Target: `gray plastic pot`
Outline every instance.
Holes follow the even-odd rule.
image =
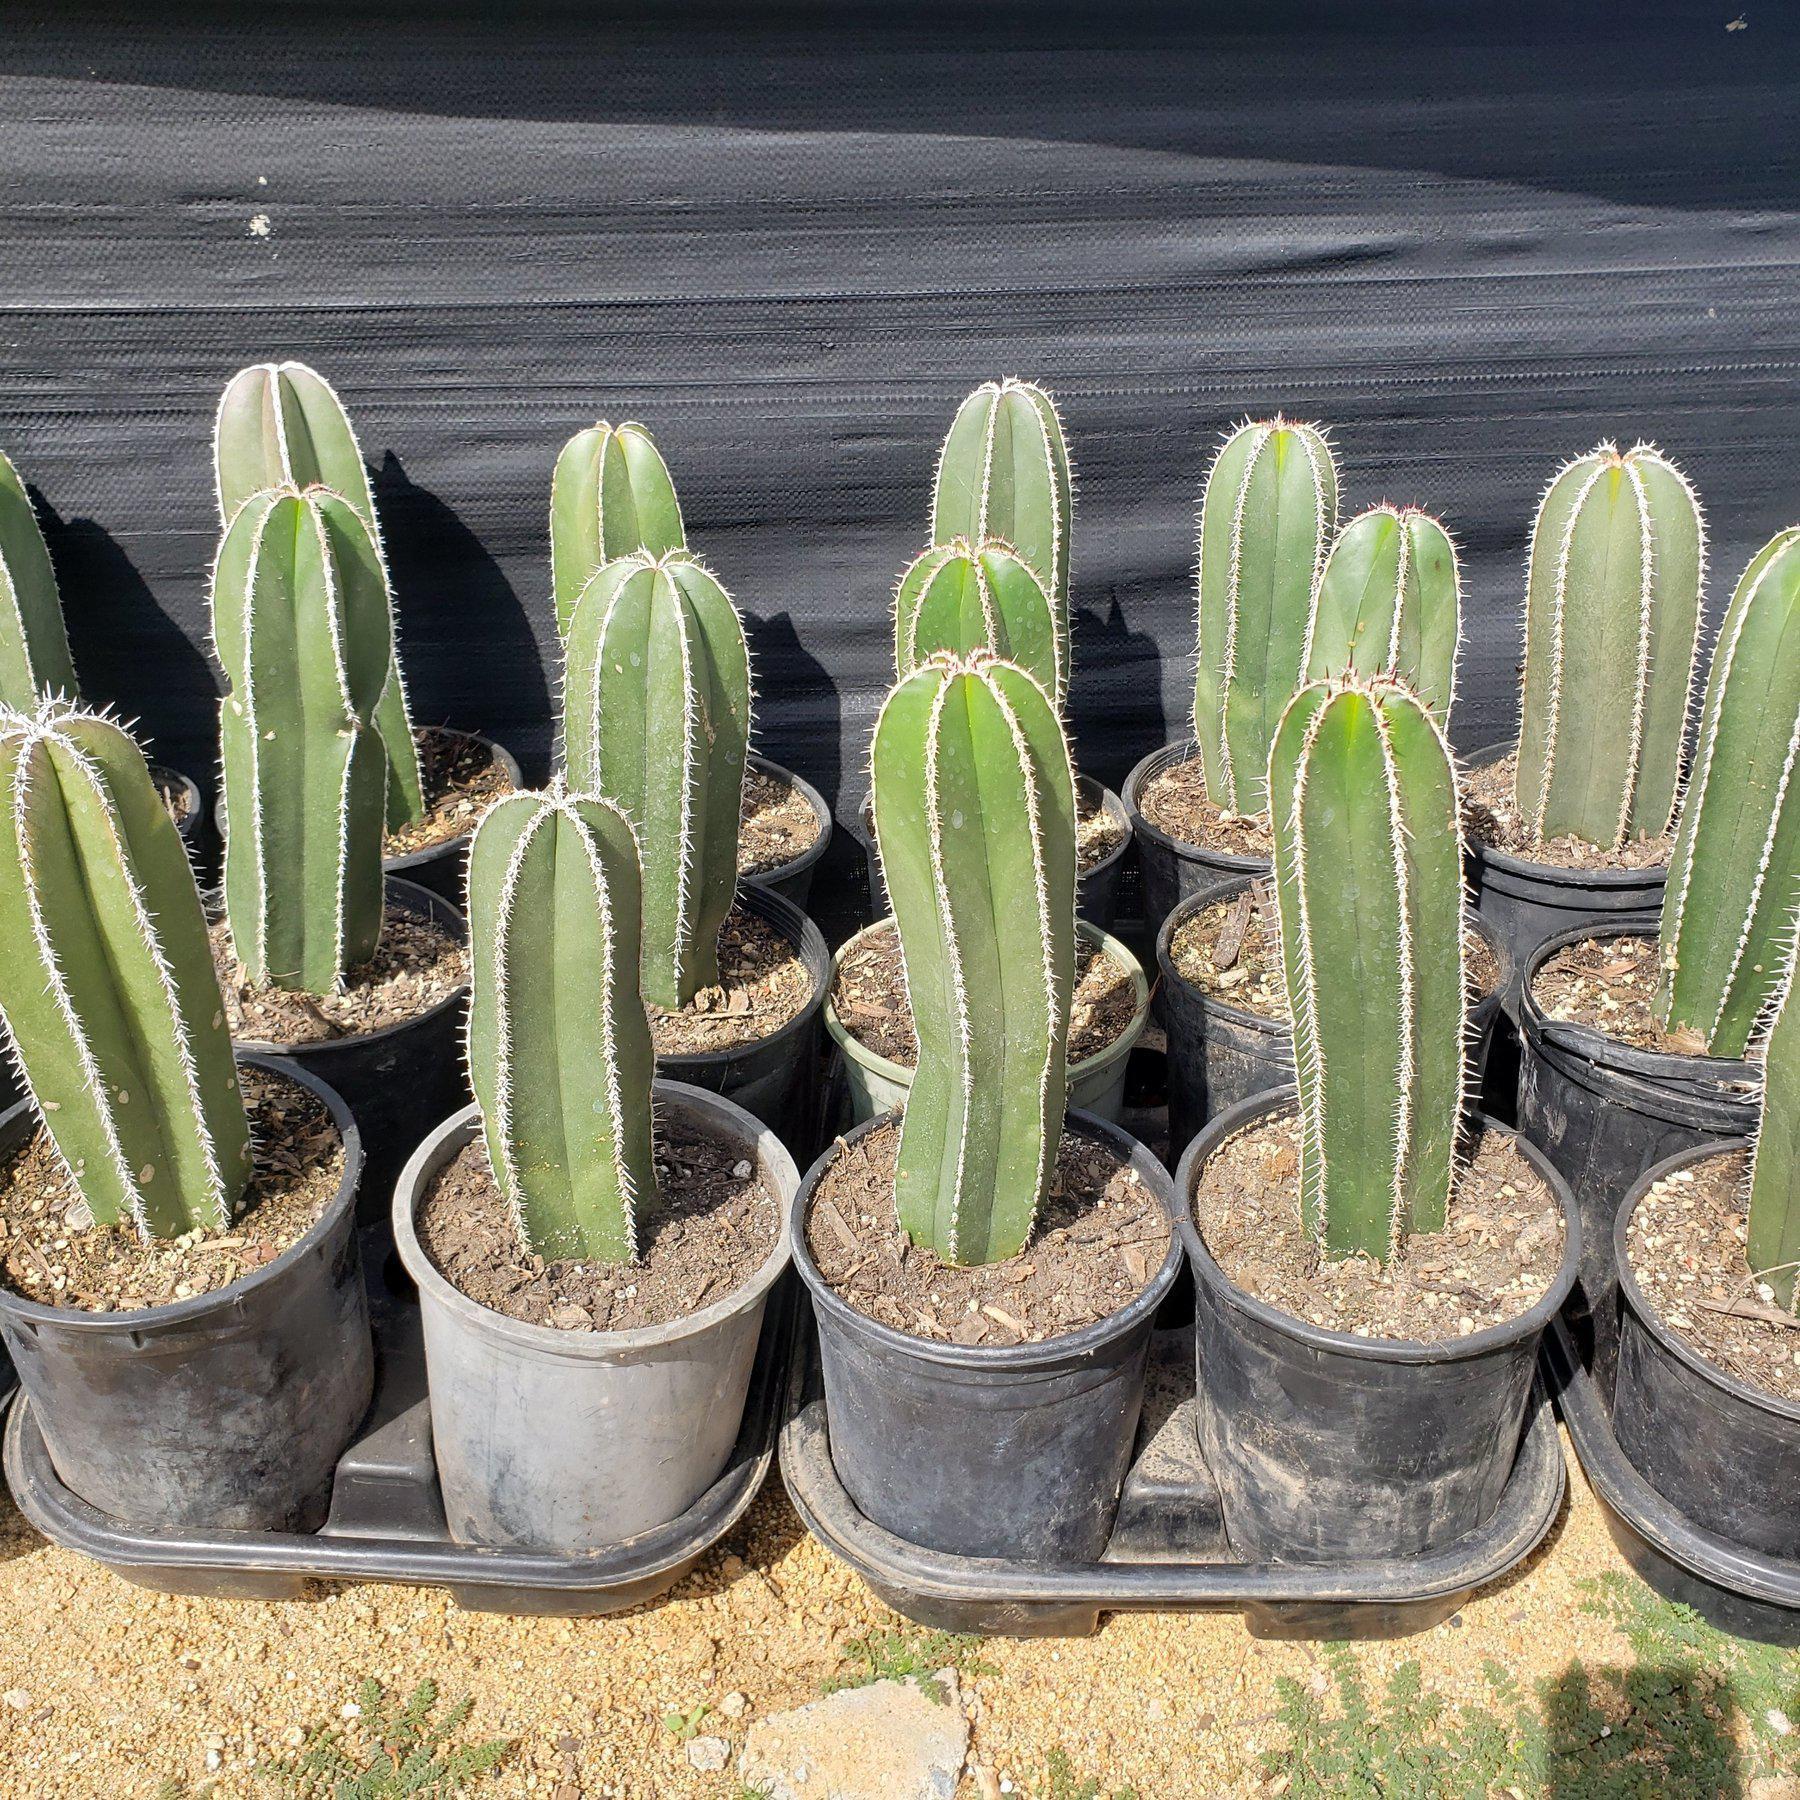
[[[605,1332],[566,1332],[504,1317],[467,1297],[437,1270],[419,1243],[414,1221],[434,1175],[481,1130],[474,1105],[434,1129],[409,1161],[393,1193],[393,1230],[401,1259],[419,1290],[436,1461],[448,1530],[458,1543],[572,1552],[606,1549],[679,1518],[720,1475],[737,1440],[768,1297],[789,1261],[789,1205],[800,1181],[793,1160],[773,1132],[739,1107],[703,1090],[659,1079],[653,1091],[660,1118],[684,1117],[741,1143],[774,1193],[782,1223],[775,1247],[746,1283],[691,1315],[660,1326]]]
[[[1081,938],[1098,943],[1110,958],[1130,973],[1134,988],[1134,1016],[1125,1033],[1111,1045],[1069,1067],[1067,1107],[1116,1124],[1123,1106],[1129,1055],[1148,1024],[1150,997],[1147,979],[1140,963],[1120,941],[1082,919],[1076,929]],[[837,1048],[853,1125],[902,1109],[914,1076],[914,1069],[875,1053],[851,1034],[835,1010],[830,996],[842,958],[863,938],[893,921],[885,918],[855,935],[833,956],[824,1009],[825,1030]]]
[[[1190,738],[1163,746],[1142,759],[1131,771],[1122,789],[1122,799],[1138,849],[1144,895],[1145,924],[1154,933],[1181,901],[1214,891],[1235,877],[1268,877],[1271,865],[1268,858],[1216,851],[1178,839],[1150,821],[1141,811],[1141,795],[1150,781],[1166,770],[1193,759],[1200,752],[1197,740]]]
[[[1499,1503],[1515,1460],[1542,1335],[1574,1283],[1580,1250],[1580,1219],[1565,1184],[1542,1155],[1521,1141],[1520,1149],[1549,1185],[1564,1211],[1565,1243],[1557,1273],[1540,1299],[1521,1316],[1467,1336],[1427,1343],[1365,1338],[1312,1325],[1237,1288],[1214,1259],[1194,1222],[1194,1196],[1208,1160],[1230,1136],[1295,1103],[1294,1088],[1258,1096],[1214,1120],[1181,1158],[1176,1177],[1180,1229],[1195,1273],[1199,1415],[1202,1447],[1217,1483],[1227,1533],[1234,1550],[1245,1559],[1310,1563],[1421,1556],[1444,1548],[1488,1521]],[[1514,1136],[1506,1127],[1482,1120],[1484,1129]]]
[[[239,1062],[292,1080],[324,1102],[345,1144],[345,1170],[337,1192],[317,1223],[275,1260],[213,1293],[152,1307],[104,1314],[42,1305],[0,1287],[0,1331],[60,1480],[92,1507],[133,1527],[312,1531],[326,1518],[336,1462],[368,1408],[374,1382],[370,1326],[354,1214],[362,1157],[355,1125],[342,1099],[314,1076],[269,1058],[240,1054]],[[36,1126],[28,1104],[0,1116],[0,1152],[11,1152]]]
[[[1142,1406],[1149,1338],[1157,1308],[1179,1272],[1182,1248],[1172,1233],[1169,1253],[1140,1295],[1109,1317],[1065,1336],[1007,1347],[964,1346],[920,1338],[886,1327],[852,1308],[825,1283],[807,1248],[805,1224],[813,1193],[843,1144],[828,1150],[808,1173],[793,1203],[794,1262],[811,1294],[818,1331],[832,1464],[862,1516],[908,1543],[954,1554],[1050,1564],[1096,1560],[1111,1532]],[[1100,1140],[1126,1160],[1166,1206],[1174,1205],[1167,1172],[1143,1145],[1102,1120],[1071,1112],[1066,1129]],[[843,1141],[853,1143],[884,1121],[862,1124]]]
[[[829,846],[833,825],[831,814],[818,790],[790,770],[755,752],[747,756],[747,766],[789,787],[807,803],[813,813],[817,832],[815,842],[798,856],[745,879],[784,898],[797,908],[804,910],[809,900],[815,873]]]

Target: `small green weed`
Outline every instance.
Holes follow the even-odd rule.
[[[977,1636],[890,1628],[847,1641],[842,1657],[853,1666],[826,1681],[822,1692],[829,1693],[866,1686],[883,1679],[920,1680],[923,1690],[946,1702],[948,1698],[940,1685],[923,1680],[949,1666],[965,1677],[999,1672],[978,1658],[984,1640]]]
[[[1112,1790],[1103,1789],[1092,1777],[1079,1777],[1074,1770],[1066,1753],[1060,1749],[1052,1749],[1047,1759],[1043,1786],[1038,1791],[1039,1800],[1139,1800],[1136,1789],[1128,1786]]]
[[[664,1713],[662,1721],[664,1728],[682,1744],[691,1741],[700,1734],[703,1724],[713,1710],[709,1702],[702,1700],[686,1711],[677,1709]]]

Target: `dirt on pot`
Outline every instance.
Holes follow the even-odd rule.
[[[945,1263],[929,1248],[913,1245],[897,1225],[894,1186],[901,1127],[889,1120],[849,1144],[842,1139],[815,1190],[806,1221],[807,1243],[824,1280],[850,1307],[882,1324],[930,1340],[997,1347],[1058,1337],[1108,1317],[1141,1293],[1167,1256],[1171,1228],[1159,1198],[1109,1145],[1065,1132],[1036,1226],[1023,1252],[1003,1262],[966,1268]]]
[[[1659,946],[1656,937],[1628,935],[1581,940],[1560,949],[1540,966],[1532,982],[1532,996],[1545,1018],[1588,1027],[1632,1048],[1682,1055],[1705,1056],[1705,1041],[1697,1031],[1685,1027],[1667,1032],[1655,1016],[1652,1005],[1659,975]]]
[[[1739,1149],[1709,1157],[1655,1182],[1638,1203],[1627,1231],[1626,1251],[1633,1275],[1657,1315],[1670,1332],[1719,1369],[1789,1404],[1800,1405],[1800,1321],[1774,1305],[1772,1293],[1755,1278],[1747,1263],[1748,1156]]]
[[[1076,845],[1078,873],[1085,874],[1096,868],[1121,848],[1129,839],[1129,825],[1108,809],[1099,795],[1085,792],[1078,786],[1076,790]]]
[[[624,1330],[673,1322],[728,1296],[763,1264],[780,1236],[779,1204],[743,1142],[700,1129],[683,1118],[661,1121],[654,1144],[659,1196],[641,1228],[640,1256],[629,1264],[559,1260],[547,1263],[526,1249],[493,1176],[484,1141],[479,1133],[438,1172],[418,1214],[418,1238],[433,1264],[457,1289],[491,1311],[534,1325],[581,1332]]]
[[[468,735],[432,726],[414,729],[426,810],[422,820],[387,833],[383,855],[392,859],[435,847],[471,832],[489,803],[512,790],[513,785],[503,765],[486,743]]]
[[[832,981],[831,1002],[843,1026],[858,1043],[878,1055],[907,1068],[917,1067],[917,1046],[896,925],[890,921],[869,929],[839,961]],[[1093,1058],[1125,1036],[1136,1014],[1136,989],[1130,973],[1093,940],[1082,935],[1076,943],[1076,980],[1071,1009],[1067,1056],[1072,1065]]]
[[[685,1006],[672,1010],[647,1002],[653,1044],[658,1056],[716,1052],[768,1038],[803,1013],[813,991],[813,977],[800,950],[770,922],[740,906],[734,906],[719,934],[718,951],[721,979],[718,985],[702,989]]]
[[[1203,762],[1198,754],[1159,772],[1139,792],[1138,809],[1146,819],[1177,841],[1217,853],[1269,858],[1273,851],[1268,813],[1244,814],[1221,808],[1208,799]]]
[[[1243,1291],[1313,1325],[1368,1338],[1425,1342],[1449,1341],[1504,1322],[1529,1310],[1546,1293],[1560,1266],[1566,1227],[1561,1208],[1549,1186],[1503,1132],[1482,1132],[1458,1177],[1445,1231],[1407,1236],[1399,1254],[1386,1266],[1360,1255],[1329,1263],[1301,1228],[1299,1184],[1300,1120],[1292,1109],[1248,1127],[1225,1141],[1207,1162],[1193,1201],[1196,1222],[1209,1251],[1229,1279]]]
[[[1485,846],[1526,861],[1561,869],[1592,872],[1649,870],[1666,865],[1673,851],[1673,832],[1632,838],[1616,850],[1602,848],[1570,835],[1542,841],[1534,836],[1513,795],[1517,753],[1510,753],[1498,761],[1463,773],[1462,787],[1464,825],[1468,835]]]
[[[756,878],[806,855],[822,834],[817,816],[806,796],[792,784],[754,767],[745,769],[738,847],[740,876],[749,879]]]
[[[13,1292],[41,1304],[104,1313],[156,1306],[216,1291],[274,1260],[316,1224],[338,1192],[344,1169],[343,1141],[324,1104],[297,1083],[248,1067],[240,1073],[254,1148],[253,1172],[239,1215],[223,1233],[194,1232],[175,1239],[142,1239],[133,1225],[97,1226],[46,1131],[40,1127],[0,1170],[0,1237],[5,1241],[0,1277]]]

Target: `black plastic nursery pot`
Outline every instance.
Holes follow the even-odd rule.
[[[810,897],[815,873],[829,846],[833,825],[831,813],[819,791],[793,772],[761,755],[750,753],[746,759],[749,767],[789,787],[806,802],[813,814],[817,831],[815,841],[797,857],[746,878],[804,911]]]
[[[1129,774],[1122,789],[1122,799],[1137,847],[1142,876],[1146,925],[1157,932],[1165,919],[1184,900],[1212,892],[1235,877],[1267,877],[1271,865],[1267,858],[1215,851],[1171,836],[1144,816],[1139,802],[1146,785],[1158,775],[1199,755],[1198,741],[1190,738],[1163,746],[1142,759]]]
[[[1642,933],[1642,924],[1590,922],[1558,933],[1541,945],[1524,967],[1518,990],[1521,1067],[1518,1110],[1520,1133],[1554,1164],[1575,1195],[1582,1219],[1582,1266],[1569,1308],[1578,1343],[1608,1375],[1616,1340],[1614,1225],[1621,1201],[1646,1169],[1691,1146],[1716,1148],[1753,1130],[1761,1081],[1759,1066],[1745,1061],[1635,1049],[1588,1027],[1547,1019],[1532,997],[1531,985],[1543,963],[1569,943]]]
[[[305,1531],[325,1518],[336,1460],[367,1410],[373,1385],[373,1354],[355,1218],[362,1154],[355,1122],[342,1099],[314,1075],[271,1058],[240,1053],[240,1063],[290,1079],[325,1103],[345,1144],[345,1168],[337,1193],[318,1222],[275,1260],[215,1292],[154,1307],[107,1313],[42,1305],[0,1288],[0,1332],[16,1366],[21,1391],[12,1408],[16,1430],[28,1419],[59,1485],[122,1528],[149,1530]],[[0,1151],[11,1152],[37,1127],[34,1112],[22,1104],[0,1118]]]
[[[1180,1245],[1172,1233],[1169,1253],[1142,1292],[1110,1317],[1059,1338],[1007,1347],[961,1346],[902,1334],[854,1310],[824,1282],[806,1244],[806,1222],[814,1190],[839,1151],[834,1145],[808,1171],[793,1202],[793,1260],[813,1299],[834,1471],[859,1512],[875,1526],[913,1544],[956,1555],[1051,1563],[1097,1558],[1111,1531],[1140,1415],[1149,1342],[1156,1310],[1180,1269]],[[1167,1172],[1137,1140],[1089,1115],[1071,1112],[1066,1126],[1115,1150],[1167,1206],[1173,1203]],[[898,1115],[885,1114],[858,1127],[838,1144],[853,1143]]]
[[[150,771],[154,785],[170,802],[178,832],[200,879],[205,880],[210,861],[210,847],[207,837],[208,816],[200,789],[192,779],[167,765],[152,762]]]
[[[460,910],[465,904],[465,883],[468,848],[473,835],[472,830],[426,848],[398,856],[384,858],[384,871],[435,893]],[[433,727],[435,735],[476,743],[484,747],[504,772],[510,787],[515,790],[524,786],[521,768],[513,755],[500,744],[482,734],[445,727]]]
[[[1558,1271],[1540,1300],[1516,1318],[1469,1335],[1428,1343],[1360,1337],[1319,1327],[1252,1297],[1233,1284],[1210,1254],[1193,1218],[1193,1198],[1209,1158],[1230,1136],[1295,1103],[1292,1088],[1254,1098],[1214,1120],[1183,1154],[1176,1176],[1180,1228],[1195,1275],[1200,1441],[1220,1492],[1226,1531],[1236,1552],[1245,1558],[1317,1563],[1420,1556],[1443,1550],[1491,1520],[1509,1481],[1521,1436],[1541,1337],[1573,1286],[1580,1255],[1580,1217],[1564,1182],[1544,1156],[1522,1141],[1519,1147],[1561,1202],[1566,1238]],[[1508,1128],[1482,1119],[1482,1129],[1515,1136]]]

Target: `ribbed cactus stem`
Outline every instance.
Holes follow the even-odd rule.
[[[979,545],[959,537],[923,552],[902,575],[895,599],[895,676],[903,677],[939,651],[967,655],[982,648],[1027,670],[1060,708],[1063,698],[1057,625],[1051,600],[1032,568],[1006,545],[994,540]]]
[[[1070,551],[1073,489],[1069,458],[1060,418],[1051,396],[1038,386],[1010,378],[982,384],[963,401],[941,448],[934,483],[931,523],[932,543],[943,546],[960,537],[974,544],[993,539],[1007,544],[1036,574],[1052,604],[1056,621],[1059,667],[1058,692],[1068,689],[1071,650]]]
[[[1330,1260],[1360,1252],[1386,1262],[1407,1233],[1440,1230],[1446,1219],[1462,1103],[1464,1018],[1462,895],[1456,787],[1450,753],[1432,712],[1401,685],[1353,678],[1309,684],[1296,695],[1279,723],[1269,771],[1276,885],[1285,981],[1294,1025],[1301,1128],[1300,1182],[1303,1226]]]
[[[553,595],[559,633],[566,635],[576,604],[586,583],[607,563],[642,550],[657,555],[686,548],[684,525],[672,477],[647,428],[633,420],[615,426],[602,421],[573,435],[560,451],[553,471],[550,514]]]
[[[683,550],[657,556],[643,551],[606,565],[581,591],[565,642],[564,755],[570,787],[612,800],[637,828],[643,865],[644,921],[642,980],[646,998],[676,1008],[719,980],[717,937],[733,903],[737,879],[737,846],[752,700],[748,650],[739,614],[726,591],[696,558]]]
[[[1344,526],[1330,549],[1312,599],[1305,667],[1311,680],[1351,672],[1369,676],[1388,674],[1403,680],[1445,722],[1452,706],[1460,631],[1460,575],[1456,547],[1442,524],[1420,508],[1382,505],[1367,510]]]
[[[301,493],[290,486],[256,494],[239,508],[226,532],[214,571],[212,619],[215,648],[229,684],[220,715],[226,826],[224,900],[236,952],[253,978],[316,994],[334,992],[343,973],[372,954],[382,927],[385,758],[373,717],[391,659],[379,552],[359,512],[340,495],[317,486]]]
[[[1559,470],[1540,503],[1531,538],[1520,731],[1515,778],[1515,801],[1539,840],[1571,836],[1614,850],[1631,837],[1660,837],[1670,826],[1677,796],[1696,652],[1705,561],[1703,521],[1697,496],[1681,471],[1652,446],[1641,444],[1624,453],[1608,442]]]
[[[97,1223],[133,1222],[142,1234],[164,1238],[226,1227],[243,1192],[251,1165],[249,1135],[203,914],[184,846],[138,748],[126,732],[99,715],[50,704],[34,716],[0,713],[0,781],[4,782],[6,829],[0,832],[0,1005],[20,1071],[56,1148]]]
[[[1277,721],[1305,673],[1312,597],[1337,519],[1338,477],[1330,446],[1320,426],[1277,419],[1247,422],[1227,438],[1210,466],[1201,501],[1197,576],[1198,650],[1193,723],[1210,799],[1224,810],[1255,814],[1267,808],[1267,760]]]
[[[1662,915],[1658,1016],[1666,1026],[1698,1031],[1711,1055],[1741,1057],[1774,992],[1795,899],[1800,893],[1800,784],[1794,780],[1800,753],[1800,526],[1779,534],[1752,559],[1734,593],[1722,626],[1705,698],[1692,776],[1683,801]]]
[[[1073,989],[1075,864],[1073,785],[1066,739],[1049,696],[1024,670],[979,651],[968,659],[935,656],[891,690],[876,726],[873,755],[875,827],[898,927],[920,1053],[902,1124],[896,1183],[898,1220],[910,1239],[955,1264],[987,1263],[1013,1256],[1028,1239],[1055,1160],[1065,1108],[1068,1015]]]
[[[641,896],[637,845],[625,815],[610,803],[557,790],[504,796],[487,810],[473,835],[468,870],[468,910],[474,955],[468,1035],[469,1067],[492,1169],[527,1247],[546,1260],[633,1260],[640,1250],[639,1223],[656,1198],[651,1099],[654,1056],[639,986]]]
[[[1793,1315],[1800,1309],[1800,1147],[1800,1006],[1794,1002],[1794,916],[1789,916],[1778,1003],[1766,1040],[1760,1122],[1753,1149],[1749,1181],[1747,1257],[1751,1271],[1774,1291],[1776,1303]]]
[[[75,698],[78,692],[54,571],[31,500],[12,462],[0,453],[0,705],[29,714],[44,696]]]
[[[215,422],[215,478],[222,525],[228,527],[239,508],[253,495],[274,487],[324,487],[342,496],[360,515],[374,544],[382,576],[381,605],[386,613],[391,660],[373,720],[387,754],[386,817],[390,829],[419,821],[425,812],[423,787],[403,675],[380,524],[367,469],[346,409],[325,379],[304,363],[290,361],[249,366],[234,376],[222,395]]]

